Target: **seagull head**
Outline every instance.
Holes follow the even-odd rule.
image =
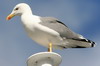
[[[32,13],[31,9],[29,5],[25,3],[19,3],[21,4],[17,4],[12,11],[10,15],[7,16],[6,20],[10,20],[12,17],[16,16],[20,16],[26,13],[31,13],[32,15]]]

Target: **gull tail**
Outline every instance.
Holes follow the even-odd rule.
[[[86,39],[67,39],[63,42],[66,42],[66,45],[62,46],[64,48],[88,48],[95,47],[95,45],[96,43],[90,40]]]

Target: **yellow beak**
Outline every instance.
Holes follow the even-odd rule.
[[[6,20],[9,20],[15,16],[14,14],[11,14],[7,16]]]

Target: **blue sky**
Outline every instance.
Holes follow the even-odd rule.
[[[45,48],[39,45],[30,39],[27,35],[24,29],[22,23],[21,25],[20,17],[17,16],[10,20],[11,21],[6,21],[6,19],[5,19],[8,14],[10,14],[10,13],[15,5],[23,2],[29,4],[32,9],[33,13],[33,14],[41,16],[50,16],[58,18],[61,21],[67,25],[71,29],[77,33],[81,34],[85,37],[96,42],[97,44],[98,45],[94,48],[78,49],[73,49],[57,50],[53,50],[58,53],[62,56],[62,58],[63,60],[60,66],[100,66],[100,43],[99,45],[100,41],[100,1],[98,0],[61,0],[2,0],[4,1],[0,2],[0,66],[27,66],[26,62],[28,57],[32,55],[33,54],[40,52],[47,51],[47,48]]]

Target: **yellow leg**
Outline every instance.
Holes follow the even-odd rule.
[[[52,52],[52,43],[49,43],[49,45],[48,52]]]

